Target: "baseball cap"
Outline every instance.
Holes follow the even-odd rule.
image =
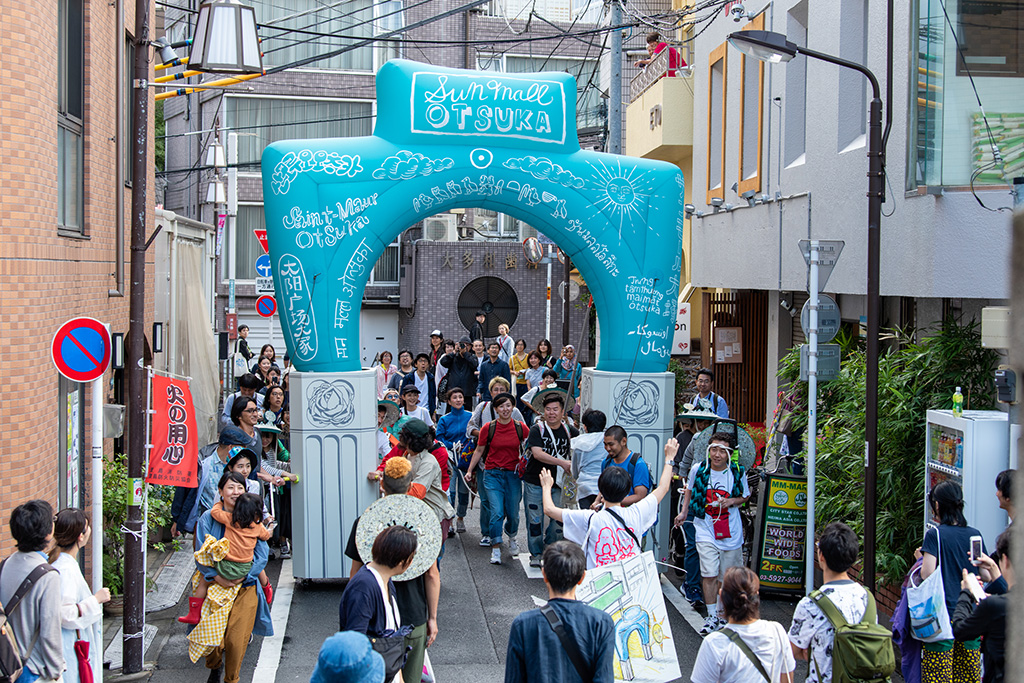
[[[417,418],[412,418],[407,421],[403,427],[403,429],[408,429],[411,435],[417,437],[426,437],[429,433],[429,427],[424,421]]]
[[[244,446],[249,445],[254,440],[247,435],[244,431],[237,427],[231,426],[224,429],[221,433],[219,439],[219,445]]]
[[[420,391],[414,384],[410,384],[403,387],[401,393],[403,396],[411,392],[420,393]]]
[[[434,337],[434,336],[439,337],[443,337],[441,330],[437,329],[436,329],[431,332],[429,336]]]

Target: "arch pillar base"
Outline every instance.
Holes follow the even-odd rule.
[[[299,483],[291,485],[293,571],[296,578],[348,578],[351,562],[344,554],[345,545],[354,520],[377,498],[378,484],[367,481],[366,474],[377,467],[376,444],[377,415],[375,374],[371,369],[348,372],[330,373],[294,371],[289,375],[291,432],[290,446],[292,471],[300,475]]]
[[[580,390],[581,413],[588,409],[596,409],[606,413],[608,427],[617,424],[625,429],[628,435],[628,445],[631,450],[641,453],[650,469],[654,486],[661,473],[664,461],[664,445],[673,435],[675,389],[675,376],[672,372],[644,373],[607,372],[588,367],[582,370]],[[675,513],[670,507],[670,496],[666,496],[659,508],[659,519],[654,535],[657,545],[653,548],[656,559],[662,561],[668,554],[669,532]],[[664,571],[665,567],[658,565],[659,571]],[[649,540],[646,548],[652,549]]]

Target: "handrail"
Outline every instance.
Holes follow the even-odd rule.
[[[653,85],[663,78],[687,78],[693,73],[690,65],[669,69],[669,61],[670,51],[674,48],[679,56],[684,59],[683,54],[689,52],[682,46],[668,45],[670,46],[654,56],[652,60],[633,77],[630,84],[630,104],[636,100]]]

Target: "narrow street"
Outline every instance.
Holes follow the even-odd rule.
[[[533,597],[546,599],[546,591],[538,569],[529,569],[504,553],[502,566],[488,564],[488,550],[480,547],[478,507],[466,516],[468,531],[449,540],[441,564],[442,586],[439,607],[439,636],[429,653],[439,683],[482,683],[503,680],[508,633],[513,620],[520,612],[535,608]],[[266,568],[276,589],[273,611],[275,622],[286,619],[286,628],[274,639],[255,637],[242,666],[241,681],[306,683],[312,673],[322,641],[337,630],[339,604],[344,586],[343,580],[294,581],[294,590],[289,592],[291,561],[271,561]],[[158,661],[151,680],[155,683],[177,683],[181,681],[204,681],[207,673],[201,662],[194,665],[188,660],[184,626],[175,619],[187,610],[184,597],[177,608],[149,616],[160,631],[145,659]],[[693,661],[702,641],[696,631],[702,621],[673,586],[680,583],[671,570],[661,578],[673,640],[683,676],[676,681],[688,681]],[[762,618],[778,621],[788,628],[796,600],[762,600]],[[806,665],[798,662],[795,681],[802,682],[806,676]],[[521,522],[518,540],[521,549],[526,549],[526,528]]]

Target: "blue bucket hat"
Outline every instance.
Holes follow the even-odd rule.
[[[320,650],[316,667],[311,676],[310,683],[382,683],[385,675],[384,661],[381,655],[373,650],[369,640],[364,634],[352,631],[336,633],[325,640]]]

